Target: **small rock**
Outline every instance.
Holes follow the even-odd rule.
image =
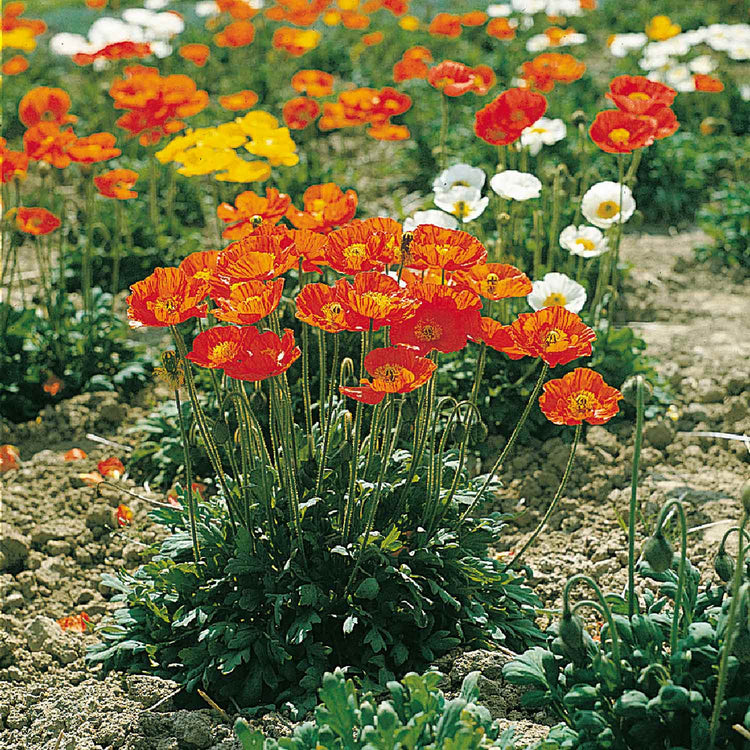
[[[22,594],[16,591],[9,594],[3,599],[2,607],[4,611],[10,611],[23,606],[24,602],[24,598]]]
[[[721,403],[724,399],[726,393],[723,389],[716,387],[712,387],[699,394],[698,399],[700,403],[707,404]]]
[[[49,618],[39,615],[25,628],[28,649],[32,652],[42,651],[49,654],[63,664],[74,662],[78,655],[72,644],[57,622]]]
[[[11,572],[17,572],[23,569],[31,548],[29,539],[19,531],[9,524],[3,523],[0,526],[0,571],[7,570]]]
[[[122,557],[127,562],[136,562],[140,561],[144,547],[139,544],[133,543],[128,543],[122,550]]]
[[[71,550],[71,546],[66,540],[50,540],[47,544],[45,549],[50,556],[58,556],[67,554]]]
[[[108,505],[101,503],[97,503],[91,507],[86,516],[86,526],[92,529],[97,528],[115,528],[113,511]]]
[[[590,446],[599,447],[611,455],[616,455],[619,451],[620,447],[617,440],[616,436],[602,426],[593,426],[588,429],[586,436],[586,441]]]
[[[646,442],[655,448],[662,450],[672,443],[674,433],[672,428],[667,422],[659,421],[647,425],[643,432],[643,435]]]
[[[173,730],[179,742],[183,743],[189,747],[204,750],[212,744],[212,726],[209,718],[197,711],[177,711],[173,718]]]
[[[130,698],[145,708],[149,708],[168,696],[179,690],[179,685],[172,681],[149,675],[127,675],[126,680],[126,688]],[[167,711],[173,708],[171,697],[159,706],[159,711]]]
[[[64,564],[57,558],[48,558],[42,562],[41,566],[35,573],[36,580],[40,586],[45,586],[53,591],[58,585],[62,576],[67,572]]]
[[[595,564],[592,573],[594,578],[599,579],[604,575],[609,572],[611,565],[612,560],[608,559],[602,561]]]

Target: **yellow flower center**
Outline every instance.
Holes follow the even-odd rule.
[[[437,340],[442,336],[443,328],[433,320],[425,320],[419,322],[414,329],[415,337],[422,341],[433,341]]]
[[[166,319],[177,311],[179,307],[178,301],[173,297],[158,299],[155,303],[150,303],[155,316],[158,319]]]
[[[543,303],[543,307],[558,306],[564,306],[567,302],[566,298],[563,294],[554,292],[549,294],[546,298]],[[550,334],[553,333],[551,330]],[[556,330],[554,333],[557,334]]]
[[[630,133],[627,129],[623,128],[617,128],[609,131],[609,138],[613,143],[617,144],[626,143],[630,138]]]
[[[347,260],[363,258],[367,253],[367,249],[365,243],[353,243],[343,248],[343,255]]]
[[[212,348],[208,355],[209,361],[213,364],[223,364],[233,359],[237,356],[238,346],[236,342],[226,341],[218,344]]]
[[[454,204],[452,213],[459,218],[464,219],[470,212],[470,207],[465,201],[459,201]]]
[[[647,101],[651,98],[647,93],[641,92],[636,91],[628,94],[628,98],[632,100],[641,101]]]
[[[386,294],[379,292],[365,292],[362,296],[372,301],[379,306],[383,307],[390,306],[392,301],[390,296]]]
[[[599,218],[606,219],[610,219],[616,216],[619,212],[619,205],[615,201],[610,200],[604,201],[599,204],[596,210],[596,214]]]
[[[374,375],[376,378],[390,382],[394,382],[402,372],[405,369],[400,366],[393,364],[389,364],[387,365],[382,365],[375,370]]]
[[[592,251],[595,247],[595,243],[589,239],[583,238],[579,238],[575,240],[575,244],[581,245],[586,251]]]
[[[595,410],[599,403],[594,394],[589,391],[580,391],[569,397],[568,405],[572,415],[578,418],[584,418],[591,415]]]
[[[337,302],[322,305],[321,311],[326,319],[330,322],[341,320],[343,310],[342,306]]]
[[[485,286],[487,290],[490,294],[494,294],[500,279],[498,275],[494,273],[489,273],[485,280]]]
[[[456,187],[468,187],[470,186],[468,182],[461,180],[456,180],[458,181],[455,181],[451,184],[451,188]]]

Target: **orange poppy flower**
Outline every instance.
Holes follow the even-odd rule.
[[[414,79],[426,79],[430,71],[429,67],[423,61],[418,59],[405,58],[396,62],[393,67],[393,78],[395,82],[399,82]]]
[[[438,13],[431,22],[428,28],[428,32],[433,35],[450,37],[455,38],[460,36],[462,28],[461,25],[461,17],[457,15],[446,13]]]
[[[386,237],[382,232],[374,231],[363,222],[354,221],[343,228],[332,232],[327,237],[327,243],[325,249],[325,259],[332,268],[340,273],[353,275],[362,271],[381,270],[385,267]]]
[[[215,369],[222,369],[235,363],[239,360],[242,334],[243,329],[235,326],[215,326],[199,333],[194,340],[191,352],[187,354],[187,359],[204,368]]]
[[[409,293],[420,301],[412,317],[391,326],[391,343],[405,345],[417,350],[419,354],[425,355],[434,349],[444,353],[458,351],[466,346],[468,334],[476,329],[480,319],[481,301],[477,295],[469,290],[460,290],[445,285],[425,284],[418,284],[409,287]]]
[[[251,90],[244,90],[232,94],[224,95],[219,97],[220,106],[231,111],[238,111],[250,109],[258,102],[258,95]]]
[[[679,129],[680,125],[673,110],[667,106],[656,110],[650,115],[641,115],[640,118],[651,122],[654,128],[654,139],[660,139],[671,136]]]
[[[360,331],[365,330],[371,325],[373,330],[378,330],[383,326],[396,324],[409,317],[414,313],[418,303],[395,279],[376,271],[369,271],[356,274],[353,284],[345,279],[339,279],[336,283],[336,289],[346,308],[356,315],[347,317],[348,330]]]
[[[445,95],[453,97],[460,96],[470,91],[480,95],[485,95],[495,82],[495,74],[488,66],[482,65],[472,68],[462,63],[445,60],[430,70],[427,79],[428,83],[439,90]]]
[[[500,17],[490,19],[486,29],[486,33],[491,36],[501,40],[511,40],[515,37],[516,31],[516,27],[512,25],[507,18]]]
[[[340,386],[340,393],[369,404],[380,403],[387,393],[408,393],[426,384],[436,369],[436,364],[428,358],[420,356],[411,349],[392,346],[372,350],[365,356],[364,365],[372,380],[363,380],[360,387],[352,387]]]
[[[543,361],[551,367],[561,364],[566,364],[580,356],[590,356],[592,349],[592,343],[596,337],[595,332],[583,323],[579,316],[569,311],[562,306],[551,306],[532,313],[521,314],[507,329],[513,342],[513,347],[503,351],[512,359],[519,359],[524,356],[541,357]]]
[[[291,78],[291,84],[294,90],[312,97],[321,97],[329,95],[333,92],[334,77],[330,74],[319,70],[300,70]]]
[[[585,72],[586,68],[585,64],[569,54],[551,53],[542,53],[529,62],[523,63],[522,67],[524,79],[532,86],[540,91],[548,92],[553,90],[555,82],[570,83],[581,78]]]
[[[146,57],[152,54],[150,43],[126,41],[121,41],[107,45],[93,53],[78,53],[72,56],[72,61],[81,66],[89,65],[99,59],[102,59],[111,61]]]
[[[340,289],[320,283],[312,283],[304,286],[295,299],[296,310],[295,315],[298,319],[310,325],[331,333],[336,333],[349,329],[353,313],[345,306],[345,300],[340,293]],[[360,324],[365,325],[368,321],[361,320]]]
[[[724,90],[724,85],[719,79],[709,75],[703,74],[694,74],[693,79],[696,91],[709,92],[720,92]]]
[[[64,389],[64,381],[52,372],[42,386],[42,390],[52,396],[56,396],[60,391]]]
[[[87,625],[91,620],[88,614],[82,611],[80,614],[66,616],[57,620],[57,622],[63,631],[67,631],[83,633],[87,631]]]
[[[523,88],[512,88],[502,93],[487,105],[476,113],[474,130],[477,135],[488,143],[495,145],[507,145],[517,140],[524,129],[530,126],[545,114],[547,106],[547,100],[543,95]]]
[[[433,59],[432,53],[428,48],[421,45],[415,45],[405,50],[402,56],[402,60],[420,60],[426,62],[431,62]]]
[[[86,164],[98,163],[121,155],[121,150],[115,147],[116,138],[112,134],[105,132],[93,134],[89,136],[78,139],[68,147],[67,152],[70,157],[74,162]]]
[[[605,95],[620,110],[637,115],[651,115],[665,107],[671,106],[677,94],[676,90],[662,83],[640,76],[621,75],[614,78],[610,83],[610,91]]]
[[[63,459],[66,461],[71,461],[82,460],[87,458],[87,454],[83,450],[79,448],[72,448],[63,454]]]
[[[214,278],[219,251],[196,251],[185,257],[180,263],[178,267],[188,278],[204,283],[206,286],[206,295],[211,282]]]
[[[216,284],[234,284],[246,281],[267,281],[282,275],[298,264],[299,258],[293,240],[285,228],[261,225],[259,230],[244,236],[231,244],[218,255],[216,267]]]
[[[348,190],[344,192],[334,183],[326,183],[308,187],[303,195],[303,210],[296,209],[292,204],[285,215],[295,227],[328,233],[335,227],[346,224],[353,218],[357,208],[358,199],[355,190]]]
[[[293,57],[298,57],[315,48],[320,43],[321,35],[319,31],[308,29],[298,29],[290,27],[282,27],[275,30],[272,40],[272,44],[275,49],[283,50]]]
[[[607,422],[619,412],[618,401],[624,398],[619,390],[607,385],[600,374],[587,368],[576,368],[570,373],[566,374],[562,378],[548,381],[543,387],[544,391],[539,400],[541,410],[550,421],[559,425],[578,425],[585,421],[593,425],[600,425]]]
[[[29,158],[26,153],[9,150],[4,147],[6,142],[4,138],[0,138],[0,181],[4,184],[11,181],[15,178],[24,179],[27,173]]]
[[[483,25],[488,19],[487,13],[476,10],[475,11],[471,11],[464,14],[460,17],[460,22],[462,26],[469,27],[474,27]]]
[[[41,122],[26,130],[23,137],[24,149],[29,158],[36,161],[44,161],[57,168],[65,168],[72,162],[68,152],[68,148],[77,140],[71,128],[61,130],[57,124],[52,122]]]
[[[366,29],[370,24],[370,20],[368,16],[354,11],[345,11],[341,13],[341,22],[345,28],[356,30]]]
[[[17,55],[5,61],[0,69],[3,75],[8,75],[10,76],[19,74],[28,69],[29,65],[27,59],[21,55]]]
[[[67,114],[71,104],[69,95],[63,89],[41,86],[32,89],[24,95],[19,104],[19,118],[25,126],[31,127],[41,122],[48,122],[62,125],[75,122],[77,117]]]
[[[407,12],[409,8],[409,4],[410,0],[382,0],[381,4],[382,8],[386,9],[392,13],[395,17],[401,16]]]
[[[133,519],[133,514],[132,510],[128,506],[124,504],[119,504],[115,512],[115,518],[119,526],[125,526],[131,523]]]
[[[240,325],[246,325],[253,324],[266,317],[278,307],[282,295],[284,284],[284,278],[269,282],[255,281],[248,281],[237,283],[223,289],[214,283],[212,290],[212,297],[219,306],[210,311],[219,320]],[[222,290],[225,295],[228,291],[228,296],[219,296]]]
[[[2,473],[19,468],[20,453],[17,447],[9,444],[0,445],[0,473]]]
[[[300,255],[302,262],[302,268],[303,272],[321,272],[320,266],[328,264],[325,255],[326,239],[325,235],[308,230],[288,230],[288,234],[292,239],[294,244],[295,252]]]
[[[25,233],[37,236],[48,234],[58,228],[61,223],[57,217],[46,209],[38,207],[19,207],[16,212],[15,221],[17,229]]]
[[[286,213],[291,203],[291,198],[287,194],[281,193],[275,188],[267,188],[265,197],[260,196],[253,191],[244,191],[236,197],[234,206],[228,203],[221,203],[217,209],[217,215],[224,222],[230,224],[223,232],[222,237],[229,239],[239,239],[247,234],[251,233],[254,227],[253,222],[257,216],[265,223],[276,224]]]
[[[485,261],[487,254],[485,247],[475,238],[463,231],[446,229],[432,225],[426,224],[415,227],[413,238],[409,248],[409,256],[408,265],[413,268],[419,268],[437,267],[447,271],[455,271],[468,268]]]
[[[111,457],[97,463],[97,469],[101,475],[107,478],[111,478],[117,480],[125,473],[125,467],[119,458],[115,457]]]
[[[401,263],[402,255],[401,247],[403,235],[402,225],[395,220],[385,217],[375,217],[361,221],[355,220],[353,221],[360,225],[365,231],[382,236],[384,240],[382,259],[385,264],[397,264]]]
[[[271,331],[265,331],[261,334],[253,325],[242,329],[240,340],[240,353],[237,361],[223,367],[227,375],[239,380],[255,382],[279,375],[287,371],[292,364],[301,356],[301,350],[295,345],[293,331],[285,328],[282,339]]]
[[[255,34],[255,29],[251,21],[245,20],[237,20],[225,27],[224,30],[214,35],[214,42],[220,47],[238,48],[248,45],[253,42]]]
[[[258,12],[244,0],[215,0],[221,12],[229,13],[232,18],[238,20],[247,20],[253,17]]]
[[[377,31],[378,32],[373,32],[362,37],[362,43],[366,46],[374,46],[383,42],[384,36],[383,32]]]
[[[201,304],[205,294],[204,284],[199,280],[189,278],[184,272],[177,268],[166,268],[158,267],[151,275],[131,286],[132,294],[127,297],[126,301],[128,305],[127,315],[131,327],[151,326],[164,327],[177,324],[194,317],[204,318],[206,314],[205,304]]]
[[[531,293],[533,285],[527,275],[512,265],[497,263],[478,264],[465,271],[457,271],[452,278],[456,283],[465,285],[481,296],[491,300],[498,300],[508,298],[525,296]]]
[[[367,135],[378,140],[385,141],[402,141],[410,138],[410,132],[407,126],[390,123],[386,122],[370,126],[367,130]]]
[[[618,110],[607,110],[597,114],[589,130],[590,138],[604,151],[610,153],[629,153],[635,150],[652,144],[654,140],[655,124],[651,117],[642,117]]]
[[[198,43],[191,43],[183,45],[179,49],[179,54],[182,58],[187,60],[199,67],[203,67],[207,61],[210,55],[210,48],[206,45]]]
[[[504,325],[491,317],[481,316],[478,327],[470,332],[470,336],[473,340],[485,343],[488,346],[499,351],[506,352],[516,349],[514,342],[510,334],[510,326]],[[525,354],[519,353],[519,358]]]
[[[320,107],[317,102],[313,99],[305,97],[295,97],[284,104],[282,110],[282,114],[284,121],[288,128],[296,130],[300,130],[306,128],[317,118],[320,113]]]
[[[127,169],[114,169],[93,178],[93,181],[99,193],[106,197],[119,199],[123,200],[137,197],[138,193],[131,189],[138,179],[139,175],[137,172]]]
[[[107,6],[108,0],[86,0],[85,4],[88,8],[97,10],[102,9]]]

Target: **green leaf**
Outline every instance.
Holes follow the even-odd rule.
[[[649,699],[644,693],[636,690],[628,690],[622,694],[615,703],[613,709],[616,716],[626,719],[642,719],[646,716]]]
[[[380,586],[375,578],[369,577],[362,581],[362,582],[357,588],[354,593],[355,597],[366,599],[374,599],[378,594],[380,590]]]
[[[549,651],[541,647],[533,647],[517,658],[505,665],[503,669],[503,675],[509,682],[519,685],[530,685],[549,690],[557,684],[557,678],[558,670],[554,655]]]
[[[264,746],[264,738],[261,732],[257,731],[253,732],[247,722],[243,718],[238,718],[234,725],[234,731],[241,743],[244,750],[263,750]]]

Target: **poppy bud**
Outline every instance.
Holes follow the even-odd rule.
[[[667,540],[660,529],[655,534],[648,539],[644,545],[642,554],[651,568],[657,573],[663,573],[671,567],[674,555],[672,547],[668,540]]]
[[[750,481],[746,481],[741,490],[740,495],[742,506],[746,514],[750,515]]]
[[[631,376],[624,381],[620,389],[625,401],[633,406],[637,406],[637,398],[638,378],[643,376]],[[644,377],[643,382],[643,396],[644,404],[648,403],[653,393],[653,387]]]
[[[212,433],[213,437],[217,444],[222,445],[231,439],[231,434],[228,425],[223,420],[218,420],[213,424]]]
[[[713,562],[713,566],[716,573],[720,580],[726,583],[730,581],[734,573],[734,561],[732,557],[728,555],[723,546],[721,546]]]
[[[574,127],[581,125],[585,125],[587,121],[587,116],[584,111],[579,109],[574,112],[571,117],[571,121]]]
[[[453,424],[451,434],[453,441],[457,443],[461,443],[465,439],[466,435],[466,427],[462,424],[457,422]]]
[[[257,214],[252,216],[251,220],[253,228],[257,228],[261,225],[263,221],[263,217]]]
[[[511,217],[510,216],[507,212],[502,212],[497,215],[497,220],[501,223],[505,224],[509,222]]]
[[[580,617],[574,614],[566,607],[558,627],[558,633],[561,640],[566,647],[572,651],[577,652],[583,650],[584,646],[583,639],[583,623]]]
[[[488,429],[486,425],[482,420],[472,425],[470,433],[472,440],[476,443],[483,443],[487,438],[489,433]]]

